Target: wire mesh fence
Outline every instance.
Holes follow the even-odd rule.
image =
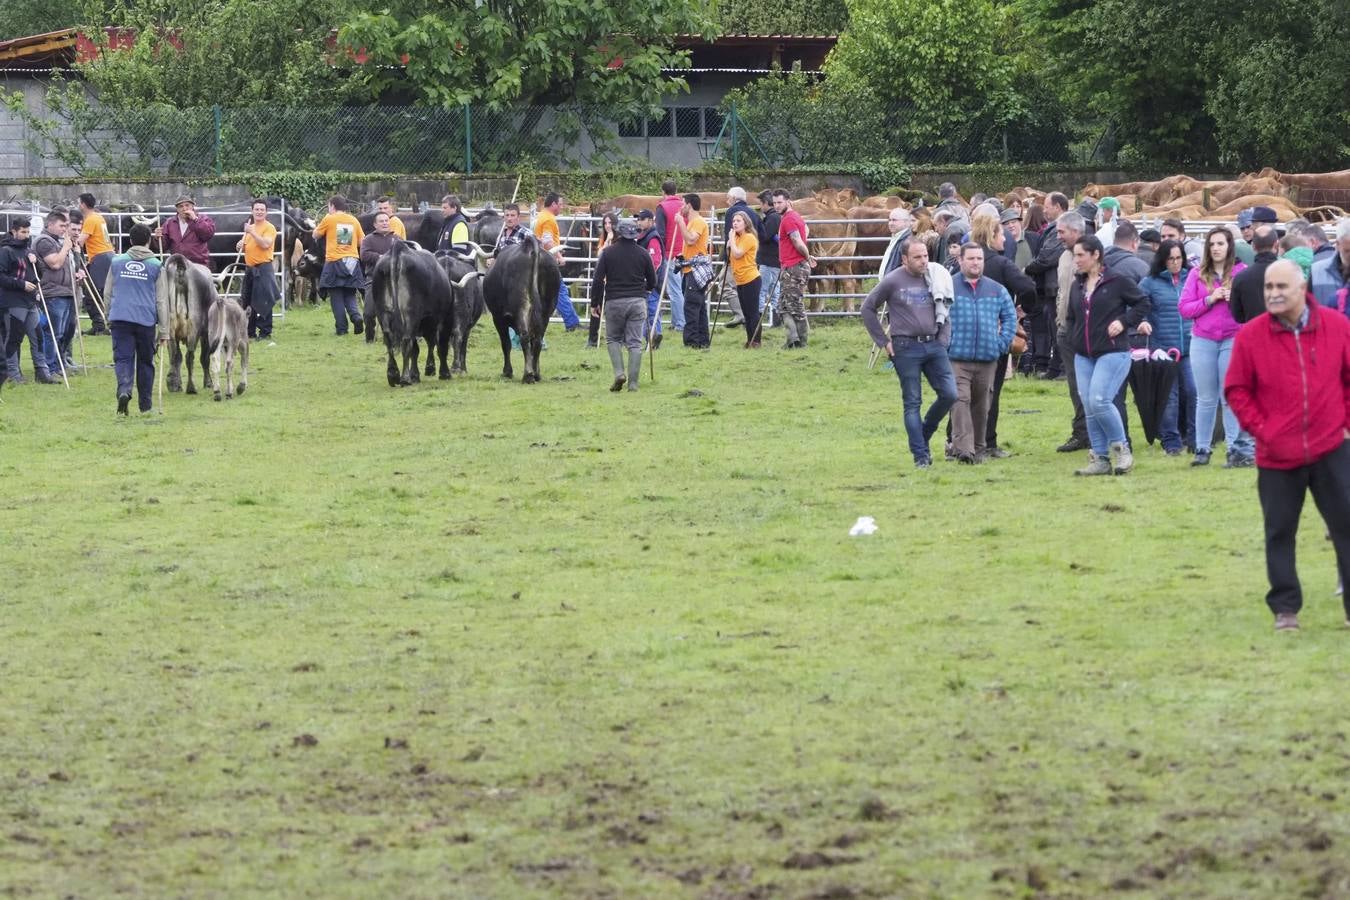
[[[12,139],[19,128],[33,158],[43,161],[43,168],[28,175],[122,176],[159,174],[186,177],[283,170],[405,173],[509,171],[523,166],[596,170],[642,161],[657,167],[691,168],[718,156],[736,168],[828,164],[875,165],[881,182],[897,164],[1073,161],[1080,152],[1065,134],[1011,129],[977,121],[934,137],[916,125],[910,108],[864,109],[827,106],[780,110],[760,104],[739,111],[734,101],[711,106],[683,100],[634,118],[599,109],[531,106],[514,108],[401,106],[294,107],[274,106],[184,108],[153,104],[130,107],[104,106],[91,99],[54,91],[48,93],[45,110],[28,114],[25,123],[0,123],[1,139]]]

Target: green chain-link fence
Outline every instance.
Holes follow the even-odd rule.
[[[706,107],[683,101],[636,121],[615,121],[602,111],[544,107],[497,110],[469,106],[450,108],[416,106],[181,108],[159,105],[117,109],[90,104],[82,108],[48,110],[46,116],[32,116],[24,133],[33,158],[43,163],[32,175],[122,176],[159,174],[184,177],[280,170],[410,173],[509,171],[518,167],[596,169],[640,161],[665,168],[691,168],[712,157],[724,158],[733,168],[875,163],[1070,162],[1080,155],[1066,135],[976,122],[930,142],[905,141],[907,109],[810,108],[782,110],[755,104],[739,110],[733,101]]]

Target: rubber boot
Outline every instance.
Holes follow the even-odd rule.
[[[802,348],[806,347],[808,342],[809,326],[808,321],[804,316],[797,325],[797,334],[798,346]]]
[[[628,350],[628,372],[627,389],[630,391],[637,391],[642,359],[642,350]]]
[[[785,315],[782,320],[785,336],[785,342],[782,349],[790,349],[797,345],[798,340],[796,320],[790,315]]]
[[[626,380],[623,362],[623,346],[617,343],[611,342],[607,344],[607,348],[614,372],[614,380],[609,391],[616,392],[622,390]]]

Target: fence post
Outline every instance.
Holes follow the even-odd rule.
[[[465,175],[472,175],[472,153],[471,144],[472,140],[471,119],[471,106],[467,103],[463,104],[464,124],[465,148]]]
[[[733,176],[738,174],[739,166],[739,146],[738,137],[739,123],[736,102],[732,101],[730,109],[731,124]]]
[[[222,113],[219,105],[213,105],[214,138],[215,152],[215,175],[220,176],[223,170],[222,147]]]

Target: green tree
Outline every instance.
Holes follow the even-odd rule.
[[[708,0],[652,0],[638,5],[598,0],[536,0],[531,4],[512,0],[459,0],[433,5],[421,0],[393,0],[381,9],[352,15],[339,31],[340,45],[351,51],[364,51],[372,64],[361,67],[358,74],[372,95],[405,90],[417,101],[439,105],[484,104],[495,110],[517,105],[598,106],[616,113],[641,114],[653,107],[660,95],[685,86],[683,80],[669,77],[663,70],[688,66],[687,53],[673,49],[673,36],[684,33],[714,34],[714,23]]]
[[[1240,24],[1242,53],[1233,53],[1227,40],[1208,48],[1210,81],[1205,97],[1205,110],[1214,121],[1220,164],[1234,168],[1254,169],[1269,165],[1290,169],[1323,169],[1343,166],[1350,153],[1350,107],[1346,101],[1350,83],[1350,23],[1339,0],[1315,0],[1300,5],[1298,16],[1272,4],[1251,9]]]
[[[1015,0],[1030,47],[1077,121],[1112,135],[1119,152],[1131,161],[1203,164],[1214,157],[1213,120],[1205,110],[1203,87],[1208,78],[1203,50],[1211,36],[1230,44],[1234,25],[1242,18],[1213,0],[1194,0],[1185,9],[1145,0]]]
[[[72,4],[31,2],[33,0],[0,0],[0,40],[6,40],[54,31],[74,26],[81,21],[78,7]]]
[[[996,120],[1000,109],[1010,109],[1016,94],[1014,87],[1014,57],[1003,49],[1007,9],[993,0],[849,0],[850,28],[844,33],[826,65],[827,79],[861,86],[887,110],[891,140],[908,154],[969,144],[972,125],[983,120]]]
[[[848,24],[848,10],[844,0],[721,0],[718,4],[718,20],[721,33],[728,34],[839,34]]]

